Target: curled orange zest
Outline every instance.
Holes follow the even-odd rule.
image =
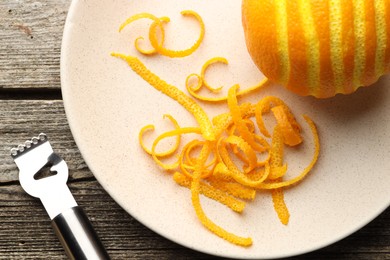
[[[151,155],[152,153],[152,151],[146,147],[143,141],[143,137],[144,133],[148,131],[152,131],[155,129],[154,125],[147,125],[142,128],[139,134],[139,142],[144,151]],[[154,154],[158,157],[164,157],[169,156],[175,152],[178,148],[180,144],[181,136],[179,135],[177,135],[175,144],[172,148],[167,151],[160,153],[156,153]],[[180,127],[175,118],[168,114],[164,115],[164,118],[167,118],[172,122],[176,129],[180,128]]]
[[[185,16],[191,16],[193,17],[199,22],[200,26],[200,34],[196,42],[189,49],[181,50],[171,50],[164,47],[164,43],[162,38],[159,42],[159,40],[155,32],[156,31],[151,30],[149,35],[151,44],[156,50],[159,54],[173,58],[177,58],[184,57],[188,56],[198,49],[200,45],[203,40],[205,33],[205,26],[203,20],[200,15],[195,12],[191,10],[185,10],[180,13]]]
[[[222,87],[214,88],[209,85],[205,79],[205,74],[208,67],[212,64],[219,62],[226,64],[228,64],[228,60],[223,57],[215,57],[206,61],[202,67],[200,75],[193,73],[187,76],[185,83],[186,88],[190,95],[199,100],[207,102],[222,102],[227,100],[228,96],[214,97],[208,97],[202,96],[197,93],[203,85],[212,92],[216,93],[221,91]],[[260,83],[245,89],[236,93],[237,96],[241,96],[249,94],[259,89],[266,87],[270,82],[266,77]],[[195,87],[190,84],[190,79],[193,77],[197,77],[197,83]]]
[[[206,71],[210,65],[214,64],[219,62],[224,64],[228,64],[228,62],[226,58],[220,57],[214,57],[207,61],[206,62],[202,67],[200,76],[203,81],[203,85],[208,89],[213,92],[219,92],[223,87],[214,88],[209,85],[205,79],[205,75]]]
[[[154,22],[150,25],[149,32],[149,41],[153,48],[149,50],[144,50],[139,46],[139,42],[145,38],[141,37],[136,38],[135,43],[135,48],[141,53],[145,55],[151,55],[156,53],[173,58],[185,57],[191,54],[198,49],[200,45],[203,40],[205,33],[205,26],[203,21],[200,15],[195,12],[191,10],[185,10],[180,13],[184,16],[192,16],[199,22],[200,26],[200,34],[197,40],[194,45],[187,49],[183,50],[171,50],[164,47],[165,36],[165,32],[163,24],[170,22],[169,17],[163,17],[159,18],[149,13],[140,13],[130,17],[124,22],[120,25],[119,31],[121,31],[128,25],[135,21],[145,18],[152,20]],[[160,34],[159,35],[157,29],[159,29]]]
[[[280,106],[276,106],[271,109],[276,119],[278,126],[279,124],[282,129],[282,133],[284,138],[284,143],[290,146],[294,146],[297,145],[302,142],[302,139],[300,133],[300,129],[295,119],[292,115],[290,111],[288,110],[287,106],[279,105]]]
[[[158,157],[157,153],[155,151],[157,146],[159,142],[165,138],[176,136],[183,134],[187,134],[191,133],[200,134],[201,132],[199,128],[195,127],[189,127],[185,128],[180,128],[163,133],[154,140],[151,151],[151,154],[156,163],[162,167],[164,169],[168,170],[177,168],[179,165],[179,160],[174,163],[169,165],[167,164],[162,163]]]
[[[163,25],[163,23],[167,23],[170,21],[169,17],[162,17],[158,19],[160,20],[154,20],[154,21],[151,25],[149,31],[149,40],[151,37],[151,35],[156,35],[157,33],[157,28],[159,28],[160,32],[161,42],[164,42],[165,38],[165,33]],[[136,49],[141,53],[145,55],[152,55],[157,53],[157,51],[154,47],[149,50],[142,49],[139,44],[140,41],[145,39],[142,37],[137,37],[134,44]]]
[[[150,19],[154,21],[160,21],[159,18],[149,13],[141,13],[134,15],[130,17],[124,22],[120,25],[119,30],[120,33],[125,27],[133,22],[138,20],[141,19],[145,18]]]
[[[266,137],[271,137],[270,133],[268,131],[265,126],[263,119],[263,114],[268,113],[270,110],[272,105],[277,106],[275,105],[280,105],[285,106],[285,103],[280,99],[276,97],[272,96],[267,96],[269,97],[265,97],[259,101],[256,105],[255,112],[255,116],[258,127],[261,133]]]

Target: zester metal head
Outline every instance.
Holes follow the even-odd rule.
[[[68,168],[66,162],[54,152],[45,134],[41,133],[38,137],[34,137],[23,144],[11,149],[11,155],[19,169],[19,180],[22,187],[29,195],[40,198],[51,218],[56,216],[65,207],[70,207],[70,205],[77,205],[70,193],[70,192],[66,184],[68,177]],[[46,167],[48,167],[53,174],[47,177],[38,179],[36,174]]]

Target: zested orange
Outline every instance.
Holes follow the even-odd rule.
[[[311,95],[320,98],[332,97],[338,93],[347,94],[354,92],[358,87],[370,85],[377,81],[380,76],[390,72],[390,0],[242,0],[242,21],[248,50],[254,62],[267,78],[282,85],[301,96]]]

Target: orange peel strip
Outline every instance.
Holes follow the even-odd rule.
[[[214,127],[215,134],[217,137],[221,136],[223,132],[227,129],[232,122],[231,117],[229,113],[225,113],[214,117],[212,120]]]
[[[253,242],[251,238],[241,237],[227,231],[210,220],[205,213],[201,205],[199,196],[200,192],[200,178],[202,171],[203,166],[206,161],[211,148],[210,142],[207,142],[202,149],[199,159],[198,163],[194,172],[194,176],[193,180],[191,184],[191,195],[192,203],[198,218],[205,227],[218,236],[234,244],[247,247],[252,245]]]
[[[248,200],[252,200],[255,198],[256,194],[256,190],[251,188],[246,187],[238,183],[234,182],[223,181],[220,179],[211,177],[207,179],[211,186],[212,186],[220,190],[224,191],[233,196],[242,199]]]
[[[230,113],[223,113],[213,117],[212,122],[214,126],[215,132],[215,136],[220,136],[223,132],[229,128],[229,126],[233,124],[233,121]],[[254,116],[254,109],[252,112],[252,107],[250,103],[243,103],[240,107],[241,113],[244,119],[245,118],[249,117],[253,114]],[[260,140],[261,138],[257,139],[260,143],[266,147],[269,147],[265,140]]]
[[[122,23],[119,28],[119,32],[120,32],[128,25],[138,20],[146,18],[147,19],[154,21],[151,26],[151,29],[148,31],[151,31],[152,27],[157,27],[158,24],[159,28],[160,26],[162,42],[164,39],[164,29],[161,21],[168,22],[169,22],[169,18],[168,17],[164,17],[160,18],[160,19],[152,14],[148,13],[141,13],[134,15],[125,20],[126,21]],[[134,43],[136,49],[140,52],[146,55],[150,55],[156,53],[156,49],[154,48],[150,50],[144,50],[140,47],[139,46],[139,41],[145,39],[142,37],[137,37]]]
[[[226,58],[222,57],[215,57],[206,61],[202,67],[200,77],[203,81],[203,85],[212,92],[216,93],[220,91],[223,87],[214,88],[209,85],[205,79],[205,75],[206,71],[209,67],[211,65],[215,63],[222,63],[227,65],[228,64],[228,60]]]
[[[255,188],[263,183],[267,178],[269,174],[270,170],[269,164],[265,164],[265,170],[264,174],[262,174],[261,178],[257,180],[253,180],[246,175],[245,173],[240,171],[235,164],[231,159],[228,152],[226,148],[225,148],[223,144],[220,149],[220,154],[222,159],[226,166],[229,170],[229,176],[231,176],[234,180],[242,185],[249,187]]]
[[[227,100],[228,98],[227,96],[217,97],[208,97],[202,96],[197,93],[190,87],[186,85],[186,88],[190,95],[199,100],[207,102],[222,102]],[[240,91],[235,94],[238,96],[242,96],[247,95],[259,89],[266,87],[271,82],[266,78],[265,78],[258,84],[247,88]]]
[[[146,147],[146,146],[143,141],[143,136],[145,132],[155,130],[155,126],[153,125],[148,125],[143,127],[140,131],[139,136],[139,142],[144,151],[151,155],[152,151]],[[159,153],[154,153],[158,157],[166,157],[171,155],[175,152],[176,152],[180,144],[181,139],[181,135],[177,135],[176,141],[173,147],[167,151]],[[166,113],[163,117],[169,119],[172,123],[176,129],[180,128],[179,123],[178,125],[177,120],[170,115]]]
[[[195,127],[188,127],[184,128],[180,128],[166,132],[158,136],[154,141],[151,150],[151,154],[156,163],[164,169],[167,170],[171,170],[177,168],[179,165],[179,161],[174,162],[176,163],[170,164],[166,164],[162,163],[156,154],[155,150],[159,142],[165,138],[166,138],[183,134],[191,134],[189,133],[196,134],[201,134],[201,132],[199,128]]]
[[[254,133],[255,133],[255,126],[252,120],[243,117],[243,121],[244,123],[247,127],[249,131],[249,132]]]
[[[136,39],[134,43],[135,48],[141,53],[145,55],[152,55],[157,53],[157,51],[153,48],[149,50],[142,49],[140,46],[139,42],[144,40],[144,37],[141,36],[137,38]]]
[[[302,138],[300,134],[300,128],[293,126],[298,126],[298,124],[295,119],[290,112],[289,112],[287,107],[279,105],[280,106],[276,106],[271,109],[276,119],[277,123],[281,126],[281,130],[284,138],[284,142],[286,145],[293,146],[300,144],[302,142]]]
[[[266,137],[271,137],[270,133],[268,131],[265,126],[263,119],[263,114],[267,113],[271,110],[271,105],[275,105],[275,106],[279,105],[286,106],[286,104],[280,99],[276,97],[272,96],[267,96],[260,100],[256,105],[255,110],[255,114],[256,122],[261,133]]]
[[[179,168],[183,171],[181,172],[189,178],[193,178],[192,174],[187,170],[195,170],[195,166],[197,162],[197,157],[196,159],[191,157],[190,154],[195,147],[202,147],[204,144],[204,142],[197,140],[193,140],[184,146],[182,153],[179,156]],[[201,179],[206,178],[212,174],[216,166],[217,162],[217,158],[215,157],[206,165],[205,165],[203,173],[201,177]],[[184,162],[184,159],[187,160],[187,163]],[[213,168],[209,170],[210,166],[211,167]]]
[[[188,150],[192,148],[191,147],[198,145],[198,143],[201,141],[197,140],[192,140],[183,147],[183,150],[179,156],[179,166],[183,174],[185,174],[187,177],[192,178],[192,173],[191,173],[187,170],[192,170],[192,172],[195,168],[195,167],[187,158],[187,162],[188,160],[190,164],[188,164],[184,163],[184,159],[186,155]]]
[[[272,140],[272,143],[270,151],[270,174],[267,179],[275,180],[273,179],[278,179],[283,176],[284,176],[287,170],[287,166],[285,163],[283,166],[284,146],[284,140],[283,129],[281,125],[277,124],[274,128]]]
[[[120,25],[119,29],[119,33],[120,32],[128,25],[137,20],[146,18],[151,20],[160,22],[160,19],[157,17],[149,13],[141,13],[134,15],[130,17],[124,22]]]
[[[278,217],[282,224],[286,225],[288,224],[290,215],[284,199],[284,195],[283,188],[279,188],[271,191],[274,208],[278,216]]]
[[[204,143],[204,142],[197,140],[193,140],[184,148],[183,149],[184,153],[185,157],[184,157],[190,165],[194,167],[196,163],[195,161],[194,163],[194,158],[190,156],[191,152],[197,147],[201,147]]]
[[[270,152],[270,164],[271,170],[268,179],[277,181],[281,181],[284,175],[287,170],[287,166],[285,163],[282,167],[283,162],[284,148],[284,131],[283,125],[278,123],[274,128],[272,140],[272,144]],[[279,188],[271,191],[274,208],[282,224],[287,225],[290,215],[287,207],[284,200],[284,195],[283,188]]]
[[[238,131],[242,137],[254,150],[259,151],[264,151],[264,147],[258,144],[255,139],[254,134],[250,132],[245,124],[243,123],[242,118],[240,107],[238,105],[236,93],[238,88],[238,85],[234,85],[236,86],[231,87],[228,92],[228,100],[227,100],[231,115],[233,121],[236,126]]]
[[[234,146],[238,148],[244,153],[245,157],[245,158],[242,159],[249,164],[248,165],[247,171],[250,171],[254,169],[257,165],[257,157],[255,152],[250,145],[241,137],[232,135],[225,139],[225,143],[234,145]],[[236,155],[239,154],[242,154],[237,151]]]
[[[183,50],[172,50],[168,49],[163,46],[164,42],[159,42],[156,35],[152,33],[149,35],[152,46],[156,49],[159,54],[173,58],[177,58],[184,57],[188,56],[198,49],[200,45],[203,40],[205,33],[205,26],[203,21],[200,15],[195,12],[191,10],[185,10],[180,13],[184,16],[191,16],[195,18],[199,23],[200,27],[200,33],[198,38],[194,45],[187,49]]]
[[[233,178],[232,178],[229,170],[225,164],[221,162],[219,162],[214,169],[212,177],[213,177],[219,180],[224,181],[233,181]]]
[[[245,206],[245,202],[236,199],[232,197],[226,193],[221,190],[217,189],[213,186],[211,186],[208,184],[204,182],[200,182],[200,193],[208,197],[225,205],[230,208],[234,211],[240,213],[244,210]],[[173,176],[174,179],[176,183],[182,186],[187,188],[191,188],[191,184],[192,180],[186,176],[178,172],[175,172]]]
[[[145,142],[144,144],[143,138],[144,134],[149,131],[153,131],[155,130],[155,126],[151,124],[149,125],[145,125],[147,126],[142,127],[139,133],[138,138],[140,145],[145,152],[151,155],[152,153],[150,149],[146,147]]]
[[[244,152],[244,155],[243,152],[236,146],[238,145],[230,144],[229,143],[230,148],[235,156],[239,159],[245,164],[243,165],[246,173],[251,171],[254,168],[249,168],[249,161],[246,157]],[[229,134],[230,137],[233,134]],[[254,166],[257,166],[257,162],[256,165]]]
[[[289,180],[272,183],[262,183],[257,186],[257,188],[262,189],[273,189],[290,186],[297,183],[303,179],[312,169],[317,161],[319,156],[320,144],[319,138],[318,134],[317,129],[313,121],[306,115],[303,116],[311,131],[313,136],[314,147],[314,151],[312,159],[308,166],[297,176]]]
[[[155,21],[151,24],[149,31],[149,39],[151,34],[156,34],[157,32],[156,30],[158,26],[160,28],[161,36],[161,42],[164,42],[165,38],[165,33],[163,25],[164,21],[166,23],[170,21],[169,17],[162,17],[158,19],[160,20],[156,20],[152,19]],[[139,40],[140,41],[145,39],[142,37],[137,37],[134,43],[136,49],[141,53],[145,55],[152,55],[157,53],[157,51],[154,47],[149,50],[142,49],[139,44]]]
[[[285,165],[275,167],[271,167],[270,174],[268,177],[269,180],[274,180],[283,177],[287,171],[287,164],[283,164]]]
[[[251,172],[246,173],[247,178],[251,180],[256,181],[260,179],[264,179],[266,177],[264,177],[266,166],[268,169],[268,175],[269,173],[269,168],[270,170],[269,163],[268,163],[266,164],[265,164],[261,167],[251,171]],[[252,188],[254,189],[253,186]]]
[[[269,150],[270,146],[266,139],[265,140],[262,136],[255,134],[254,135],[255,139],[257,142],[258,143],[263,147],[263,149],[258,151],[259,152],[264,152]]]
[[[257,167],[265,166],[265,165],[269,163],[271,156],[271,155],[268,151],[268,154],[266,158],[262,161],[258,161],[257,163]]]
[[[190,97],[185,94],[175,86],[169,84],[150,71],[139,59],[133,56],[128,56],[123,54],[117,53],[112,53],[111,55],[122,59],[127,62],[127,63],[131,68],[134,71],[146,81],[156,89],[160,91],[171,98],[175,100],[194,116],[198,123],[200,127],[202,132],[202,136],[207,140],[211,141],[215,140],[215,137],[213,127],[205,111]]]
[[[186,87],[191,89],[193,91],[197,91],[201,88],[203,84],[203,80],[202,80],[201,76],[195,73],[193,73],[191,74],[186,77],[186,81],[185,83]],[[197,79],[197,85],[195,86],[191,86],[190,84],[190,80],[192,77],[196,77]]]

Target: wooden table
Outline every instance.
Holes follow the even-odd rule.
[[[64,23],[71,0],[1,0],[0,6],[0,162],[0,259],[21,259],[25,258],[42,259],[62,259],[66,257],[62,248],[51,228],[49,219],[39,200],[32,198],[23,191],[18,180],[18,171],[9,154],[10,148],[42,131],[47,133],[55,150],[67,161],[70,171],[69,187],[80,205],[84,208],[112,258],[118,259],[207,259],[211,257],[180,246],[154,233],[135,220],[117,205],[98,183],[84,162],[72,137],[64,111],[60,88],[60,47]],[[372,222],[354,234],[333,245],[312,253],[292,258],[293,259],[390,259],[390,209],[387,210]]]

